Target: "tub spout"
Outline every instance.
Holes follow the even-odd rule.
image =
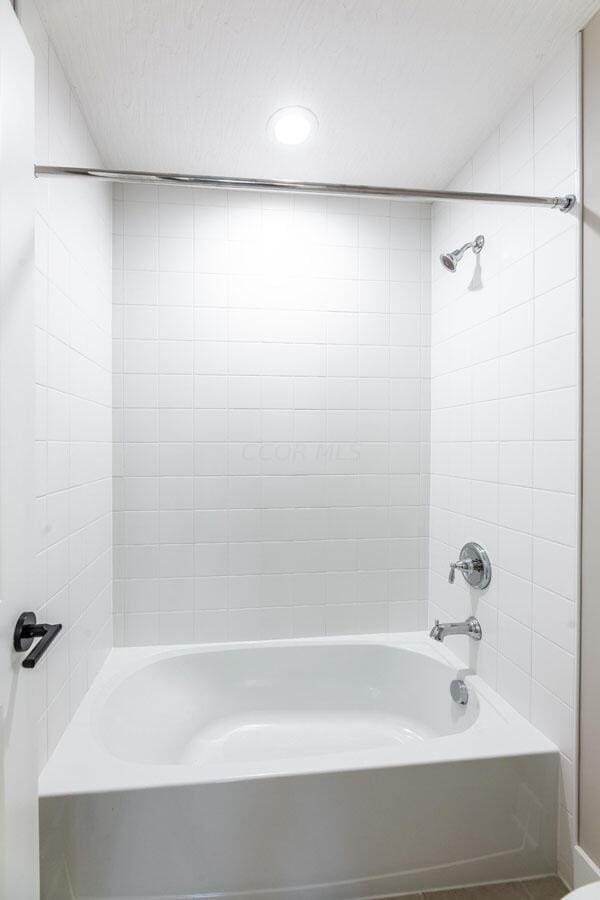
[[[448,635],[467,635],[478,642],[482,637],[482,630],[479,622],[474,616],[470,616],[464,622],[456,623],[440,623],[437,618],[430,632],[430,637],[435,640],[442,642]]]

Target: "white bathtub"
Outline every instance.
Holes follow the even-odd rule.
[[[445,646],[437,645],[421,634],[355,638],[114,650],[41,775],[43,898],[59,898],[67,879],[76,898],[232,898],[248,900],[343,900],[554,872],[558,753],[553,745],[475,677],[469,676]],[[450,698],[450,682],[463,676],[469,688],[469,703],[461,707]]]

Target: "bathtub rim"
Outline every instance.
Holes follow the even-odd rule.
[[[446,645],[434,643],[425,631],[273,640],[138,646],[113,648],[40,775],[39,797],[51,797],[252,780],[269,778],[359,771],[415,765],[426,765],[469,760],[559,753],[557,747],[474,673]],[[191,765],[145,763],[126,761],[113,755],[96,737],[94,720],[98,710],[118,685],[130,675],[155,661],[175,656],[258,648],[322,646],[328,645],[378,645],[425,655],[447,666],[455,677],[461,677],[477,695],[480,707],[479,719],[465,731],[391,749],[387,748],[358,753],[348,752],[247,764],[241,772],[232,772],[229,764],[202,768]]]

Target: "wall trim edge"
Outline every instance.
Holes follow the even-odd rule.
[[[579,845],[574,845],[574,886],[577,888],[596,881],[600,881],[600,869],[585,852]]]

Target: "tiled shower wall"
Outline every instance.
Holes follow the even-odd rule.
[[[474,612],[482,622],[484,636],[480,646],[461,638],[452,643],[511,704],[559,745],[562,754],[561,821],[559,848],[561,873],[571,883],[576,633],[579,352],[578,214],[518,207],[435,204],[432,218],[431,514],[430,618],[458,620]],[[453,183],[455,189],[549,195],[579,192],[577,50],[574,41],[554,60],[478,150]],[[484,594],[469,590],[462,578],[448,585],[448,565],[468,539],[486,545],[494,567],[494,581]],[[468,253],[454,276],[444,271],[437,259],[440,252],[458,245],[482,232],[487,242],[479,260]]]
[[[36,518],[37,522],[36,595],[31,604],[41,621],[63,623],[63,630],[35,671],[38,694],[40,766],[45,763],[112,645],[111,382],[111,189],[62,180],[52,181],[36,181]],[[36,95],[35,100],[36,159],[38,163],[85,165],[101,164],[75,98],[32,0],[19,0],[19,16],[35,58]]]
[[[413,629],[425,624],[428,393],[429,293],[429,207],[397,203],[128,185],[115,193],[114,368],[116,639],[123,644],[267,638]]]

